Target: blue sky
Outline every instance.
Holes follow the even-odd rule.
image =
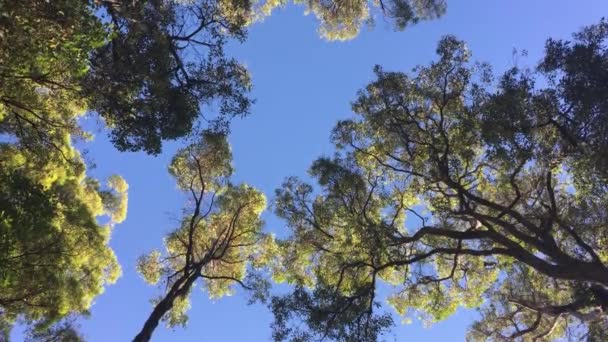
[[[329,133],[336,121],[351,116],[350,105],[358,89],[364,87],[373,77],[372,68],[377,63],[387,70],[410,71],[416,64],[426,64],[434,58],[436,43],[444,34],[453,34],[467,42],[475,60],[488,61],[499,71],[515,64],[534,64],[540,59],[545,39],[549,37],[566,38],[583,26],[598,22],[602,15],[608,14],[608,0],[448,0],[448,13],[439,20],[423,23],[401,32],[396,32],[380,18],[372,30],[364,29],[360,36],[350,42],[328,42],[318,38],[315,17],[304,15],[301,7],[288,6],[251,28],[248,40],[244,44],[231,46],[228,51],[248,66],[253,78],[253,96],[257,101],[249,117],[234,121],[230,142],[233,150],[236,181],[249,183],[265,192],[269,198],[287,175],[305,176],[310,163],[319,156],[332,154]],[[184,202],[166,168],[179,143],[166,144],[163,155],[155,157],[139,153],[119,153],[108,142],[103,131],[97,131],[95,142],[88,145],[89,155],[98,166],[91,173],[101,179],[117,172],[130,183],[128,219],[115,228],[111,243],[123,268],[123,276],[95,300],[91,319],[82,321],[82,329],[90,342],[129,341],[138,332],[152,308],[148,301],[161,291],[143,282],[135,271],[136,258],[149,250],[162,247],[162,236],[174,226]],[[246,296],[241,293],[212,302],[200,290],[194,289],[188,328],[171,330],[161,326],[155,332],[153,341],[270,341],[271,314],[262,305],[246,306]],[[460,310],[458,314],[444,322],[425,329],[421,324],[397,325],[388,340],[429,341],[463,341],[465,332],[475,316],[475,311]],[[266,212],[267,231],[284,232],[284,223]],[[514,48],[528,50],[528,58],[515,61],[512,54]]]

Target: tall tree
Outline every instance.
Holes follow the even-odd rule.
[[[229,38],[243,40],[246,34],[245,25],[250,15],[250,3],[242,0],[154,1],[91,1],[61,0],[57,1],[30,0],[21,2],[0,1],[0,62],[0,110],[0,123],[11,126],[13,132],[31,127],[34,132],[28,139],[49,143],[50,136],[58,131],[74,133],[80,132],[75,118],[86,110],[99,113],[109,128],[112,140],[119,150],[141,150],[155,154],[160,153],[163,140],[180,138],[188,134],[206,105],[215,105],[220,110],[214,115],[206,114],[203,118],[215,129],[227,131],[230,118],[247,114],[251,101],[246,95],[250,88],[249,76],[245,68],[224,54],[224,45]]]
[[[98,181],[85,176],[82,161],[74,168],[64,166],[65,161],[39,163],[26,152],[3,143],[0,147],[0,256],[0,319],[7,330],[17,318],[24,318],[26,322],[38,324],[42,329],[70,313],[86,313],[94,298],[102,292],[105,284],[114,282],[120,273],[120,268],[108,242],[113,225],[125,219],[127,200],[127,186],[123,179],[117,176],[110,178],[107,189],[102,188]],[[106,223],[100,224],[97,219],[101,216],[107,216]]]
[[[311,1],[293,0],[293,4],[304,5],[307,13],[313,13],[320,22],[319,32],[321,36],[329,40],[348,40],[356,37],[363,26],[371,26],[375,23],[374,16],[379,11],[383,19],[389,21],[396,29],[400,30],[424,20],[432,20],[441,17],[445,12],[447,8],[446,0],[382,0],[378,1],[356,0],[315,0]],[[269,15],[276,7],[288,5],[288,0],[267,0],[256,3],[257,15],[263,17]]]
[[[535,69],[511,69],[494,81],[488,65],[470,63],[470,53],[463,42],[449,36],[438,42],[439,61],[415,69],[411,75],[376,68],[376,79],[360,92],[352,107],[359,119],[339,122],[332,134],[340,155],[315,161],[310,172],[320,185],[318,189],[291,177],[277,193],[277,214],[287,220],[293,235],[280,243],[283,258],[274,267],[275,277],[298,285],[293,294],[273,299],[275,339],[301,341],[315,338],[354,341],[375,341],[391,324],[391,316],[378,307],[377,290],[380,283],[387,283],[391,292],[388,301],[401,316],[416,313],[430,323],[449,317],[460,306],[481,308],[482,319],[471,328],[470,340],[548,340],[560,337],[586,338],[590,341],[604,340],[608,319],[608,229],[608,176],[606,172],[608,133],[608,24],[604,21],[580,31],[572,41],[548,40],[542,62]]]
[[[204,105],[216,104],[220,111],[214,116],[207,113],[203,118],[210,122],[210,127],[223,131],[227,130],[230,117],[247,115],[251,101],[246,95],[250,87],[249,75],[244,67],[233,59],[225,56],[224,46],[228,38],[232,38],[243,41],[246,35],[245,25],[250,15],[250,4],[248,0],[142,1],[100,1],[94,1],[94,9],[106,14],[102,18],[110,22],[112,35],[106,44],[93,52],[91,59],[91,68],[83,81],[83,94],[89,100],[90,110],[98,112],[110,127],[112,140],[119,150],[141,150],[155,154],[160,152],[163,140],[183,137],[190,132],[196,120],[201,117]]]
[[[165,287],[165,293],[155,301],[154,309],[135,338],[136,342],[149,341],[160,320],[165,320],[169,326],[185,325],[187,321],[186,311],[190,307],[188,298],[194,284],[198,281],[211,297],[218,298],[232,292],[235,284],[263,295],[267,285],[251,271],[267,263],[273,246],[273,238],[261,232],[262,227],[261,212],[265,209],[266,201],[262,193],[247,185],[233,185],[227,180],[232,173],[230,149],[224,136],[206,132],[201,140],[179,151],[174,158],[169,168],[170,173],[174,176],[180,189],[191,197],[180,226],[165,237],[165,253],[155,251],[141,257],[138,264],[138,270],[146,281],[152,284],[161,282]]]
[[[78,81],[87,71],[87,60],[89,51],[102,45],[106,36],[103,25],[96,20],[87,4],[77,1],[2,2],[0,12],[0,131],[2,138],[0,146],[0,325],[6,335],[15,320],[21,317],[41,330],[70,313],[83,313],[89,308],[94,297],[102,292],[105,284],[113,282],[121,272],[114,254],[107,244],[112,225],[125,219],[127,201],[127,184],[118,176],[110,177],[108,187],[104,189],[99,182],[86,176],[84,162],[72,143],[74,139],[85,136],[76,123],[86,107],[85,100],[74,95]],[[108,218],[104,225],[96,220],[103,215]]]
[[[251,103],[246,94],[250,87],[248,74],[240,64],[224,55],[223,47],[228,38],[245,39],[244,23],[250,9],[247,1],[110,1],[46,0],[0,1],[0,316],[2,329],[6,331],[19,316],[27,323],[35,323],[41,334],[51,324],[69,313],[85,313],[95,296],[102,292],[104,284],[113,282],[121,271],[108,244],[111,227],[125,218],[127,184],[119,177],[110,177],[107,189],[87,175],[84,161],[74,142],[92,137],[80,127],[78,120],[88,112],[96,112],[105,120],[115,145],[121,150],[144,150],[149,153],[160,153],[163,140],[179,138],[188,134],[205,106],[212,105],[220,109],[216,116],[204,115],[210,127],[220,131],[227,131],[229,118],[246,114]]]

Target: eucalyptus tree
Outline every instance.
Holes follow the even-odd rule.
[[[163,140],[186,136],[207,105],[218,104],[219,112],[214,115],[208,113],[204,117],[212,127],[226,131],[229,118],[247,114],[251,100],[246,96],[251,84],[245,67],[223,53],[227,39],[243,40],[246,36],[245,26],[251,13],[249,2],[241,0],[153,1],[86,1],[64,0],[54,1],[0,1],[0,77],[2,81],[0,89],[1,120],[22,130],[32,129],[36,134],[27,137],[52,145],[47,136],[60,128],[68,132],[78,132],[74,117],[86,110],[98,113],[109,127],[114,144],[121,150],[143,150],[149,153],[160,153]]]
[[[177,152],[169,168],[169,172],[176,179],[178,187],[190,198],[178,227],[164,238],[165,252],[155,250],[139,259],[138,269],[144,279],[151,284],[161,283],[164,288],[163,294],[154,301],[155,306],[134,341],[149,341],[153,332],[162,319],[168,326],[185,325],[187,321],[188,299],[195,284],[199,284],[212,298],[219,298],[233,292],[236,285],[254,291],[254,296],[264,296],[267,285],[256,271],[267,263],[272,254],[274,244],[272,236],[263,233],[260,216],[266,205],[265,195],[246,184],[235,185],[228,182],[232,171],[230,149],[225,136],[205,132],[200,140]]]
[[[111,138],[118,149],[133,151],[141,150],[155,154],[160,153],[163,140],[180,138],[189,134],[197,119],[205,119],[211,128],[227,132],[230,119],[248,114],[251,101],[247,96],[250,86],[249,74],[245,68],[235,60],[225,55],[224,46],[229,39],[244,40],[246,36],[246,26],[251,14],[250,2],[246,0],[205,0],[183,1],[151,0],[125,1],[100,0],[92,2],[92,9],[104,14],[98,19],[109,23],[111,35],[104,45],[92,51],[90,62],[91,67],[82,81],[82,92],[87,99],[91,110],[99,113],[111,130]],[[210,104],[216,105],[217,114],[206,110]]]
[[[93,136],[81,127],[81,119],[94,112],[103,119],[117,148],[131,151],[142,150],[153,154],[160,153],[163,140],[180,138],[188,134],[199,118],[207,121],[209,127],[219,131],[227,131],[230,118],[247,114],[251,102],[247,95],[250,85],[247,70],[233,59],[225,56],[223,48],[228,39],[244,40],[249,3],[240,1],[112,1],[40,0],[12,1],[0,0],[0,316],[2,330],[6,332],[18,317],[41,328],[34,335],[43,334],[50,324],[71,313],[85,313],[105,284],[115,281],[121,270],[108,243],[111,228],[126,217],[127,183],[117,176],[110,177],[107,188],[87,175],[85,160],[74,142],[90,140]],[[209,105],[219,109],[215,115],[204,113]]]
[[[84,159],[71,143],[75,139],[88,137],[79,127],[77,121],[86,107],[85,100],[74,95],[75,81],[87,71],[88,51],[103,44],[105,34],[103,25],[95,21],[86,3],[58,1],[54,2],[1,2],[0,17],[0,268],[0,325],[5,336],[16,319],[22,318],[42,329],[70,313],[83,313],[88,310],[94,297],[101,293],[105,284],[113,282],[120,273],[120,268],[108,242],[110,231],[114,224],[125,219],[127,202],[127,183],[116,175],[109,179],[107,188],[86,175]],[[106,216],[105,223],[96,220]]]
[[[274,267],[275,280],[292,282],[296,287],[291,295],[273,298],[272,307],[275,313],[274,334],[276,340],[330,339],[344,341],[374,341],[391,327],[392,315],[380,306],[379,287],[389,292],[387,301],[400,315],[421,317],[425,322],[443,321],[460,307],[479,307],[482,318],[470,328],[469,340],[550,340],[558,338],[586,338],[590,341],[606,340],[608,300],[608,153],[608,23],[602,21],[575,34],[572,41],[548,40],[542,61],[533,69],[512,68],[495,79],[489,65],[470,62],[470,52],[463,42],[449,35],[440,41],[437,50],[439,59],[427,66],[416,67],[411,74],[375,69],[376,79],[360,92],[352,107],[358,118],[339,122],[331,135],[338,151],[335,157],[318,159],[309,171],[318,188],[291,177],[277,193],[276,213],[285,219],[292,232],[289,238],[279,242],[281,259]]]
[[[31,161],[28,154],[11,146],[0,146],[0,266],[0,319],[6,335],[15,320],[21,318],[44,329],[49,325],[71,313],[86,313],[95,297],[103,292],[104,285],[115,281],[120,274],[120,267],[112,250],[108,245],[110,235],[113,225],[125,219],[127,202],[127,184],[121,177],[114,176],[109,179],[107,188],[102,187],[98,181],[86,177],[81,163],[78,173],[57,162],[49,162],[41,165]],[[106,216],[105,223],[100,223],[97,218]]]
[[[376,13],[384,20],[389,21],[395,29],[402,30],[421,21],[436,19],[444,15],[447,9],[447,0],[382,0],[378,1],[358,0],[328,0],[324,1],[318,0],[311,1],[296,0],[292,2],[297,5],[304,5],[307,13],[313,13],[320,22],[319,31],[320,36],[329,40],[347,40],[355,38],[365,26],[374,26]],[[267,0],[254,4],[259,16],[268,16],[276,7],[288,5],[288,0]]]

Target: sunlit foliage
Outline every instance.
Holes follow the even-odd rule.
[[[90,140],[92,136],[81,128],[79,120],[86,115],[99,114],[109,129],[112,140],[119,150],[141,150],[155,154],[161,151],[162,141],[186,136],[200,118],[216,131],[227,131],[230,118],[248,113],[250,102],[246,95],[250,87],[248,74],[240,64],[224,55],[223,46],[230,37],[240,40],[245,38],[245,17],[249,15],[249,2],[231,1],[192,1],[184,4],[172,1],[106,1],[46,0],[2,1],[0,7],[0,316],[2,331],[8,331],[18,317],[26,324],[35,324],[39,332],[47,331],[49,325],[70,313],[84,313],[106,284],[114,282],[120,273],[120,268],[108,243],[112,227],[125,219],[127,211],[127,183],[118,176],[109,177],[107,186],[87,175],[84,159],[73,143]],[[216,115],[200,114],[210,104],[219,109]]]
[[[120,273],[120,268],[108,242],[112,226],[125,219],[127,183],[118,176],[111,177],[109,189],[102,187],[99,182],[86,176],[84,163],[79,152],[72,146],[73,140],[88,137],[78,126],[77,120],[86,111],[86,100],[75,95],[79,90],[79,80],[87,73],[89,52],[103,44],[107,35],[104,25],[96,20],[87,4],[79,1],[0,2],[0,100],[0,187],[0,318],[6,334],[17,317],[36,325],[35,331],[43,331],[52,323],[71,313],[85,313],[89,308],[93,299],[102,292],[105,284],[114,282]],[[103,225],[96,220],[106,215]]]
[[[113,142],[119,150],[142,151],[155,154],[161,151],[163,140],[180,138],[187,135],[209,105],[213,104],[219,109],[216,114],[205,113],[204,118],[212,129],[227,131],[230,118],[247,115],[251,100],[246,96],[250,88],[249,75],[244,67],[224,54],[224,46],[228,39],[243,40],[246,35],[245,26],[250,15],[249,1],[231,0],[201,0],[182,3],[171,1],[125,1],[28,0],[24,1],[0,1],[0,78],[1,82],[0,117],[3,126],[9,126],[32,148],[41,144],[52,145],[51,139],[66,132],[81,134],[75,118],[86,110],[97,112],[107,124]]]
[[[376,15],[382,20],[391,22],[395,29],[402,30],[409,26],[424,20],[436,19],[445,13],[447,5],[445,0],[354,0],[294,0],[293,4],[305,6],[306,13],[312,13],[320,21],[318,32],[324,38],[330,40],[348,40],[357,36],[363,27],[373,25],[377,20]],[[263,0],[254,5],[257,15],[262,17],[270,15],[275,8],[290,4],[288,0]]]
[[[314,339],[374,341],[390,326],[390,318],[381,308],[377,290],[383,282],[389,289],[388,303],[401,315],[419,317],[428,324],[445,319],[461,307],[480,307],[481,319],[471,328],[470,340],[550,340],[558,338],[601,340],[607,323],[608,295],[608,247],[606,236],[608,197],[607,156],[608,128],[608,24],[603,21],[576,34],[572,42],[548,40],[543,60],[535,69],[512,69],[495,79],[488,65],[470,62],[470,54],[464,43],[449,35],[438,43],[439,60],[417,68],[410,74],[375,69],[376,79],[360,92],[352,107],[358,118],[339,122],[331,135],[338,149],[337,157],[318,159],[309,171],[320,187],[316,188],[292,177],[277,192],[276,213],[287,221],[292,236],[278,243],[282,257],[274,266],[275,278],[297,285],[293,294],[273,299],[275,339],[299,341]]]
[[[120,268],[108,242],[113,225],[123,220],[126,212],[126,182],[117,176],[111,177],[112,181],[122,183],[122,187],[103,189],[97,181],[85,176],[83,163],[75,158],[68,162],[61,157],[41,164],[30,152],[8,144],[1,144],[0,149],[0,222],[0,308],[2,319],[11,322],[21,316],[30,321],[45,325],[73,312],[86,312],[95,296],[101,293],[105,284],[114,282],[120,273]],[[106,215],[109,219],[106,224],[98,224],[97,217]]]
[[[190,201],[184,210],[184,215],[179,226],[165,237],[165,252],[153,251],[139,259],[138,270],[146,282],[153,284],[161,283],[165,293],[153,302],[155,307],[134,341],[148,341],[159,322],[163,319],[170,326],[185,325],[187,321],[186,312],[190,306],[188,299],[196,283],[212,298],[219,298],[233,293],[235,284],[256,291],[258,296],[266,291],[267,285],[251,272],[269,263],[274,239],[261,231],[263,222],[259,217],[266,206],[266,199],[262,193],[247,185],[233,185],[228,181],[232,171],[230,149],[225,136],[205,132],[200,140],[177,152],[168,170],[177,181],[178,188],[190,197]]]
[[[150,1],[107,1],[94,1],[95,9],[104,14],[101,19],[109,21],[111,35],[106,44],[94,50],[90,59],[91,69],[83,80],[83,94],[88,99],[90,109],[99,113],[111,130],[111,138],[118,149],[132,151],[143,150],[154,155],[161,151],[163,140],[180,138],[188,135],[198,119],[204,118],[214,130],[227,131],[229,121],[232,117],[247,115],[251,101],[247,96],[250,86],[249,75],[244,67],[224,54],[224,45],[230,37],[242,41],[246,35],[245,26],[250,10],[249,2],[242,0],[201,0],[182,2],[160,0]],[[217,113],[205,112],[210,103],[219,109]]]

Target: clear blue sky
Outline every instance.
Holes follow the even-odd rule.
[[[492,63],[498,71],[514,64],[512,53],[514,48],[529,50],[529,57],[519,63],[537,63],[546,37],[566,38],[584,25],[598,22],[602,15],[608,15],[608,0],[448,0],[448,13],[439,20],[424,23],[397,33],[381,18],[374,29],[364,31],[357,39],[347,42],[325,42],[316,33],[317,24],[313,16],[305,16],[301,7],[289,6],[251,28],[248,40],[244,44],[230,47],[230,52],[247,65],[252,74],[254,87],[253,95],[257,100],[249,117],[235,121],[230,139],[233,151],[236,180],[246,182],[264,191],[270,199],[285,177],[291,175],[304,176],[314,158],[333,151],[328,139],[330,131],[337,120],[351,116],[350,105],[357,90],[365,86],[373,77],[372,67],[378,63],[388,70],[408,71],[417,64],[426,64],[433,58],[437,41],[445,34],[454,34],[468,43],[475,59]],[[91,319],[82,322],[82,329],[90,342],[130,341],[139,330],[152,308],[148,301],[161,291],[143,282],[136,272],[135,265],[138,255],[155,248],[162,248],[162,236],[173,227],[184,201],[165,169],[178,143],[167,144],[162,155],[154,157],[139,153],[119,153],[107,142],[104,131],[96,132],[96,141],[87,147],[98,168],[91,172],[100,179],[116,172],[124,177],[130,185],[128,219],[115,228],[111,243],[123,268],[123,276],[94,301]],[[246,306],[246,295],[240,294],[211,302],[199,289],[193,292],[188,328],[172,330],[159,326],[153,337],[153,341],[270,341],[271,314],[262,305]],[[475,311],[462,311],[444,322],[425,329],[418,323],[397,326],[389,337],[398,341],[463,341],[466,329],[475,317]],[[267,230],[279,232],[284,231],[284,223],[266,213]]]

